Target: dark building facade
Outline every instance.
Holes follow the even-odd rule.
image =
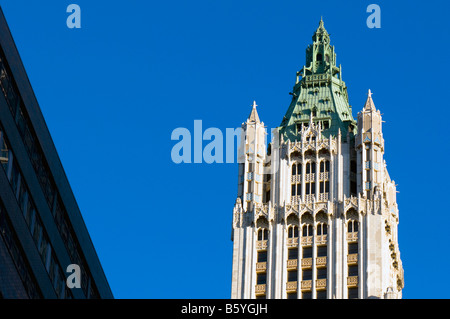
[[[4,16],[0,8],[0,206],[0,298],[59,298],[63,299],[114,298],[59,158],[56,150]],[[65,282],[72,273],[67,271],[67,267],[73,263],[79,266],[81,287],[70,289]]]

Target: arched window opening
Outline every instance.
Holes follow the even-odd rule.
[[[288,238],[298,238],[298,227],[295,225],[292,225],[288,226]]]
[[[308,224],[304,224],[306,225],[303,225],[302,230],[302,236],[304,237],[308,237],[313,235],[313,229],[312,225]]]
[[[327,235],[327,223],[319,223],[317,226],[317,235],[321,236],[322,235]]]

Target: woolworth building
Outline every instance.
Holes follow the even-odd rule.
[[[292,91],[292,101],[278,128],[273,131],[274,139],[266,146],[266,133],[264,123],[260,121],[255,102],[247,121],[243,123],[238,176],[238,194],[233,211],[232,228],[233,254],[231,298],[310,299],[401,298],[404,284],[403,270],[398,243],[398,231],[399,213],[396,201],[396,184],[389,176],[384,158],[384,140],[382,132],[382,116],[375,106],[370,89],[366,101],[355,120],[349,103],[346,84],[342,79],[342,67],[337,66],[335,48],[330,43],[330,37],[321,20],[306,51],[306,64],[297,74],[297,79]]]

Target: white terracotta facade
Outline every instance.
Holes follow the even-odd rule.
[[[301,132],[301,139],[293,142],[276,136],[270,146],[270,152],[266,152],[264,123],[260,122],[255,104],[249,118],[242,126],[245,133],[242,141],[241,158],[244,163],[239,164],[238,196],[233,211],[232,235],[233,245],[232,298],[345,298],[401,298],[404,283],[403,270],[398,244],[397,226],[399,221],[395,183],[390,179],[383,156],[384,150],[381,114],[375,107],[369,90],[367,101],[362,111],[358,113],[357,132],[353,141],[339,132],[336,137],[323,138],[321,124],[315,124],[312,116],[308,127],[304,127]]]

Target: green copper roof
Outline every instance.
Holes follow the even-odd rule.
[[[288,139],[292,141],[300,139],[300,132],[301,126],[308,125],[311,116],[313,116],[313,122],[321,122],[324,137],[336,136],[340,130],[343,137],[346,137],[350,126],[351,133],[355,133],[356,127],[356,122],[353,118],[351,108],[348,101],[347,87],[342,79],[342,68],[336,66],[336,55],[334,51],[334,46],[330,46],[330,38],[321,18],[319,26],[313,36],[313,44],[309,45],[306,50],[306,63],[302,70],[297,73],[297,81],[291,94],[293,98],[279,128],[280,133],[284,136],[284,141]]]

